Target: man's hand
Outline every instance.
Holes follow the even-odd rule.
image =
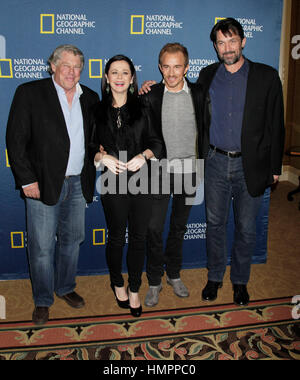
[[[139,95],[142,95],[147,93],[151,91],[151,86],[157,83],[156,81],[152,80],[147,80],[149,81],[144,81],[144,84],[143,82],[142,86],[139,91]]]
[[[279,181],[279,175],[273,175],[273,178],[274,182],[272,183],[275,183]]]
[[[99,147],[99,151],[104,154],[107,154],[107,152],[105,151],[103,146],[101,144]]]
[[[23,191],[26,197],[30,198],[39,199],[40,197],[40,192],[38,184],[38,182],[35,182],[29,185],[24,188],[23,187]]]

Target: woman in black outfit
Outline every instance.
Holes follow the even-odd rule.
[[[96,166],[103,165],[106,172],[102,176],[107,177],[110,184],[106,189],[106,193],[101,192],[101,199],[108,229],[108,240],[106,248],[106,258],[110,274],[111,286],[117,302],[120,307],[129,308],[133,316],[137,317],[141,316],[142,308],[138,293],[140,287],[145,255],[145,243],[147,230],[151,209],[151,195],[133,192],[131,183],[136,183],[134,176],[140,176],[147,168],[147,161],[154,156],[158,158],[161,152],[162,146],[161,139],[156,135],[149,111],[138,96],[138,89],[135,69],[130,59],[122,55],[116,55],[108,61],[105,68],[105,76],[102,80],[102,100],[96,107],[95,112],[96,128],[94,141],[98,146],[102,146],[101,152],[97,152],[94,159]],[[128,223],[128,249],[127,254],[128,286],[126,291],[122,274],[122,261],[127,223]]]

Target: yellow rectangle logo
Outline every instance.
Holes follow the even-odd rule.
[[[54,14],[40,14],[40,33],[43,34],[54,34]],[[49,18],[50,20],[50,25],[45,25],[48,24],[49,24],[49,20],[46,19]]]
[[[11,59],[0,59],[0,78],[13,78],[12,61]]]
[[[89,59],[89,78],[102,78],[102,59]]]
[[[218,21],[219,22],[221,20],[225,19],[225,17],[215,17],[215,23],[216,25]]]
[[[10,167],[8,156],[7,148],[6,150],[5,148],[6,160],[6,167]]]
[[[144,15],[131,15],[131,19],[130,34],[137,34],[139,35],[144,34]]]
[[[93,229],[93,245],[105,245],[105,229]],[[100,236],[97,236],[98,239],[96,239],[96,234]]]
[[[21,230],[20,232],[11,232],[11,247],[14,248],[24,248],[24,234]],[[16,235],[18,236],[16,239]]]

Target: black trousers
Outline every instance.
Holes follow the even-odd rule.
[[[141,284],[141,278],[143,270],[145,258],[145,249],[147,229],[151,213],[152,197],[147,194],[139,194],[135,195],[127,194],[107,194],[100,196],[104,210],[108,231],[108,240],[106,248],[106,259],[110,274],[110,280],[112,285],[119,287],[125,286],[122,274],[122,269],[123,251],[126,240],[126,228],[128,223],[128,239],[127,262],[129,289],[133,292],[138,292]]]
[[[164,272],[165,267],[167,275],[170,279],[175,279],[180,277],[180,272],[182,264],[182,248],[184,236],[186,229],[186,225],[196,192],[191,193],[182,185],[180,194],[176,194],[179,187],[175,186],[176,180],[176,176],[190,176],[190,182],[194,187],[196,183],[196,173],[189,174],[170,174],[170,192],[167,194],[152,195],[153,200],[151,216],[148,228],[147,241],[147,277],[150,286],[158,286],[161,282],[161,278]],[[171,195],[173,195],[169,230],[165,248],[164,250],[163,234],[168,207]],[[184,184],[184,179],[181,183]]]

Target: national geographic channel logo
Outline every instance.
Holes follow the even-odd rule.
[[[173,35],[174,30],[183,29],[183,22],[176,19],[174,15],[131,15],[130,28],[130,34],[135,35]]]
[[[198,78],[200,72],[203,68],[216,62],[217,61],[213,59],[203,58],[190,58],[189,61],[189,67],[188,71],[186,75],[190,80],[194,80]]]
[[[256,19],[250,18],[241,17],[237,17],[236,20],[242,25],[244,32],[245,37],[249,39],[254,38],[254,33],[262,33],[263,31],[264,26],[262,25],[257,25]],[[223,19],[225,19],[225,17],[215,17],[215,24],[219,21]]]
[[[0,78],[11,78],[24,79],[22,78],[31,79],[42,79],[46,76],[43,75],[48,73],[48,65],[43,59],[39,58],[14,58],[12,59],[0,59]]]
[[[20,79],[27,78],[34,79],[42,79],[44,73],[47,73],[48,69],[48,65],[40,58],[6,58],[6,40],[4,36],[0,35],[0,78],[15,78]]]
[[[54,34],[63,35],[67,34],[82,35],[86,34],[87,30],[96,28],[96,22],[89,20],[86,14],[40,14],[40,34]]]
[[[194,223],[188,223],[186,226],[186,231],[184,236],[184,240],[202,240],[206,239],[206,223],[204,222],[198,222]]]
[[[13,78],[12,65],[11,59],[7,59],[6,56],[6,40],[4,36],[0,35],[0,78]]]

